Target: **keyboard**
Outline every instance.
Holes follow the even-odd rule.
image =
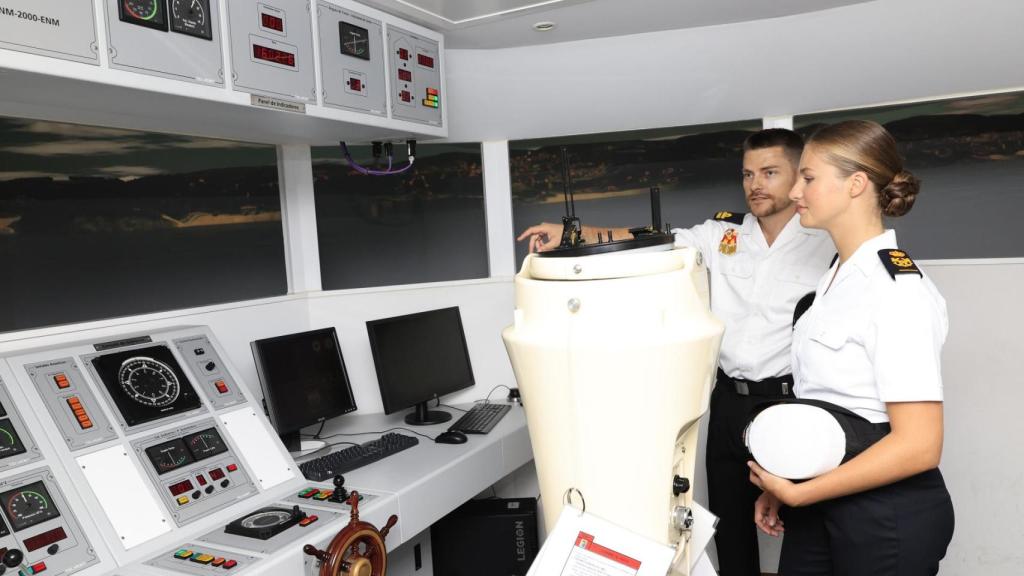
[[[455,430],[470,434],[485,434],[490,432],[496,425],[511,409],[511,405],[506,404],[478,403],[451,425],[448,430]]]
[[[299,468],[306,479],[313,481],[323,481],[372,463],[417,445],[420,441],[414,437],[393,433],[387,433],[377,439],[355,446],[348,447],[299,464]]]

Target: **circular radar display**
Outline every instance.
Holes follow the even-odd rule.
[[[178,399],[181,389],[179,381],[173,370],[166,364],[152,358],[144,357],[132,357],[122,362],[118,375],[121,388],[128,397],[142,405],[152,407],[162,407],[173,403]]]
[[[61,515],[54,505],[42,481],[38,481],[21,488],[4,493],[1,497],[4,505],[4,510],[15,532],[17,532]]]

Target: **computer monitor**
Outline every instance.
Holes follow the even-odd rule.
[[[428,411],[427,402],[453,392],[471,387],[475,384],[459,308],[453,307],[366,322],[385,413],[391,414],[413,406],[415,411],[405,416],[405,422],[411,425],[424,425],[440,423],[450,420],[452,415],[445,411]]]
[[[252,341],[251,347],[270,420],[290,451],[295,452],[301,450],[300,429],[358,409],[357,408],[334,327]]]

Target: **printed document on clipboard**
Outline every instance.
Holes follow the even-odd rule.
[[[674,554],[674,549],[641,536],[590,514],[583,513],[570,506],[565,506],[556,524],[529,570],[526,576],[663,576],[667,573]]]

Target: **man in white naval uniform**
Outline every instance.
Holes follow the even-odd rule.
[[[750,214],[717,213],[715,218],[688,229],[673,229],[677,246],[695,247],[702,253],[710,274],[711,309],[726,325],[720,355],[718,376],[712,396],[706,454],[710,510],[720,518],[715,537],[721,576],[759,576],[760,566],[756,529],[752,521],[753,504],[761,492],[749,480],[748,453],[741,436],[753,407],[760,403],[792,396],[790,353],[794,309],[799,299],[813,290],[836,252],[830,237],[822,231],[803,228],[788,195],[798,176],[798,165],[803,146],[802,137],[787,129],[766,129],[748,136],[743,147],[743,187]],[[559,246],[562,224],[542,223],[524,230],[517,240],[529,238],[530,250],[544,251]],[[583,226],[583,240],[595,244],[608,227]],[[628,228],[611,228],[614,238],[629,238]]]

